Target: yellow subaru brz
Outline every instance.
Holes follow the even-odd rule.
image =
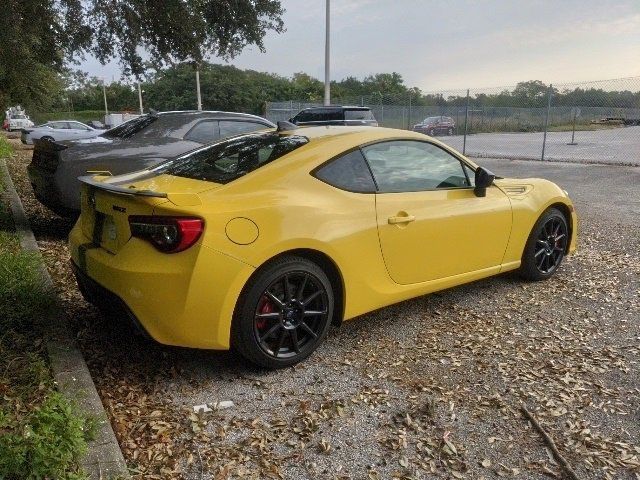
[[[121,307],[150,337],[163,344],[212,349],[235,349],[253,363],[270,368],[290,366],[309,356],[325,338],[329,326],[406,299],[516,269],[528,280],[548,279],[558,268],[564,256],[575,249],[577,219],[568,194],[551,182],[540,179],[507,179],[498,177],[434,139],[419,133],[384,128],[331,126],[299,128],[283,123],[277,129],[242,135],[211,144],[146,171],[114,177],[102,176],[82,177],[81,215],[70,235],[71,258],[80,288],[87,299],[101,307]]]

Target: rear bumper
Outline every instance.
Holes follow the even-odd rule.
[[[27,168],[28,176],[36,198],[44,205],[51,210],[61,216],[71,216],[79,214],[76,210],[71,209],[64,205],[61,194],[55,182],[55,174],[30,164]]]
[[[162,254],[144,241],[132,237],[115,255],[93,245],[82,232],[79,222],[70,233],[69,244],[72,261],[80,289],[89,301],[97,305],[116,305],[116,309],[122,311],[153,339],[163,344],[188,347],[225,350],[229,348],[231,321],[237,299],[254,268],[236,259],[199,244],[183,252],[175,254]]]

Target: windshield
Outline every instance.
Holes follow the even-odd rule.
[[[369,110],[345,110],[345,120],[375,120],[373,113]]]
[[[108,130],[101,135],[102,137],[113,138],[128,138],[141,131],[153,123],[158,119],[158,115],[145,115],[130,120],[126,122]]]
[[[152,170],[156,174],[164,174],[224,184],[230,182],[279,158],[308,143],[308,138],[301,136],[282,136],[274,132],[241,135],[206,147],[165,163]]]

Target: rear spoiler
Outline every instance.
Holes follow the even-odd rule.
[[[141,196],[161,198],[168,198],[169,194],[162,192],[157,192],[149,190],[140,190],[132,188],[126,188],[114,184],[106,183],[94,180],[92,176],[82,176],[77,178],[80,182],[95,188],[117,194],[137,196]]]

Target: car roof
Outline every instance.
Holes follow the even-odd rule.
[[[303,111],[314,110],[337,110],[341,109],[346,110],[370,110],[370,108],[369,107],[361,106],[353,106],[333,105],[329,105],[327,106],[320,106],[310,107],[303,109]]]
[[[181,111],[172,111],[156,112],[155,114],[159,116],[180,116],[197,117],[201,116],[206,117],[210,117],[214,116],[218,118],[223,118],[252,119],[274,125],[273,123],[262,117],[256,115],[236,112],[218,111],[213,111],[205,110],[201,111],[197,110],[185,110]]]

